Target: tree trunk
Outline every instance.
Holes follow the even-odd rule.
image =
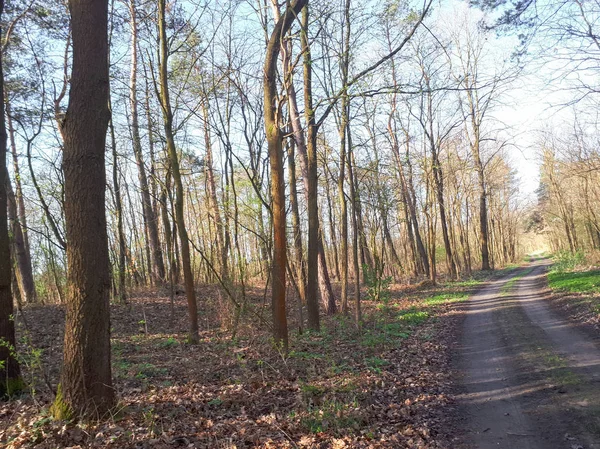
[[[356,172],[356,163],[353,158],[352,163],[354,167],[354,172],[355,200],[355,204],[357,216],[357,221],[359,240],[360,247],[361,263],[368,266],[372,271],[374,268],[374,261],[369,248],[368,245],[364,228],[362,216],[362,209],[361,204],[358,178],[358,174]],[[352,156],[354,159],[354,152]]]
[[[306,268],[303,255],[303,251],[299,209],[298,200],[296,175],[295,156],[295,141],[290,138],[290,144],[288,148],[288,173],[289,179],[290,201],[292,216],[292,223],[294,250],[297,278],[298,293],[303,304],[306,300]]]
[[[318,264],[318,252],[319,226],[317,194],[318,187],[316,143],[316,127],[312,96],[312,59],[308,37],[309,11],[307,5],[302,9],[301,28],[301,45],[303,56],[304,96],[306,124],[307,128],[305,141],[300,125],[299,118],[292,119],[295,137],[301,137],[306,144],[306,155],[303,154],[303,149],[299,144],[298,148],[302,160],[306,156],[303,165],[303,177],[305,185],[305,192],[307,205],[308,227],[307,272],[307,282],[306,295],[308,322],[309,329],[320,330],[320,320],[317,294]],[[294,113],[298,110],[295,103],[289,112]]]
[[[350,60],[350,35],[351,31],[350,10],[350,0],[346,0],[344,8],[344,31],[343,46],[340,64],[342,80],[341,80],[344,91],[341,100],[341,117],[339,126],[340,148],[340,159],[338,183],[338,194],[340,205],[341,235],[341,297],[342,313],[348,313],[348,221],[347,203],[344,189],[346,160],[347,130],[350,121],[349,117],[350,101],[347,94],[346,87],[348,83],[348,75]]]
[[[413,182],[412,171],[412,167],[410,163],[410,158],[408,144],[409,144],[407,139],[406,156],[406,162],[408,165],[408,173],[406,181],[406,192],[409,205],[409,209],[418,253],[425,272],[425,276],[430,277],[431,273],[431,269],[424,242],[421,233],[417,213],[416,200],[416,196]]]
[[[355,306],[355,322],[357,326],[360,326],[362,318],[361,303],[360,280],[359,249],[358,224],[357,221],[356,198],[356,191],[354,182],[353,163],[352,165],[353,157],[352,140],[350,130],[348,126],[348,155],[347,159],[350,194],[352,209],[353,242],[352,251],[352,258],[354,274]]]
[[[152,203],[144,161],[139,126],[138,102],[137,97],[137,64],[138,58],[137,37],[138,39],[136,8],[135,0],[130,0],[131,52],[131,67],[129,88],[130,114],[133,149],[137,165],[142,201],[142,210],[148,238],[147,243],[150,256],[149,260],[152,277],[155,283],[160,284],[165,283],[165,270],[163,257],[158,230],[158,221]]]
[[[114,126],[112,116],[112,103],[109,99],[109,105],[111,117],[109,122],[110,128],[111,143],[113,162],[113,172],[112,172],[115,201],[115,205],[117,220],[118,247],[119,247],[117,270],[117,290],[116,295],[118,302],[123,303],[127,302],[126,281],[126,250],[127,252],[123,222],[123,213],[121,193],[119,178],[119,171],[118,158]]]
[[[0,398],[19,392],[23,387],[19,365],[13,353],[16,344],[13,308],[13,300],[11,288],[11,268],[10,247],[8,229],[7,198],[8,172],[6,168],[7,138],[4,105],[3,101],[0,111],[2,115],[0,119],[0,179],[0,195],[0,339],[7,343],[0,346]],[[3,58],[0,54],[0,98],[4,98]],[[0,0],[0,19],[4,8],[4,0]]]
[[[476,164],[479,181],[479,213],[480,235],[480,246],[482,263],[481,268],[483,270],[490,270],[489,241],[487,209],[487,198],[483,168],[479,155],[479,151],[477,148],[476,155]]]
[[[452,279],[456,279],[457,272],[450,241],[444,196],[443,176],[440,162],[438,157],[437,150],[435,143],[430,142],[430,147],[432,159],[432,171],[435,188],[436,196],[438,204],[444,244],[449,274]]]
[[[210,201],[210,207],[212,211],[216,229],[216,234],[217,249],[219,256],[220,276],[223,282],[227,281],[229,277],[228,260],[228,249],[224,240],[225,232],[218,202],[216,185],[213,162],[212,145],[209,128],[209,120],[207,100],[202,105],[204,122],[204,133],[206,154],[205,167],[208,189],[208,194]]]
[[[333,261],[333,268],[335,275],[336,279],[341,280],[339,264],[340,266],[336,228],[335,217],[332,204],[331,198],[331,194],[330,189],[329,182],[326,178],[325,182],[326,194],[325,194],[327,205],[327,213],[328,217],[329,231],[331,239],[331,244],[333,252],[333,256],[329,259]]]
[[[158,0],[158,21],[160,48],[159,74],[160,82],[160,100],[163,116],[167,150],[170,162],[173,179],[175,186],[175,219],[177,226],[181,255],[181,262],[183,270],[186,296],[187,300],[189,324],[188,341],[192,344],[197,344],[199,340],[198,331],[198,313],[193,274],[192,270],[188,235],[184,215],[184,193],[177,150],[175,144],[173,130],[173,115],[170,102],[168,83],[168,47],[165,15],[166,11],[166,0]]]
[[[326,261],[324,247],[323,236],[319,226],[318,231],[318,274],[319,288],[321,296],[321,300],[324,310],[327,315],[331,315],[335,314],[337,310]]]
[[[67,238],[68,291],[66,308],[63,369],[58,393],[52,408],[53,415],[58,419],[86,417],[101,418],[113,407],[116,395],[112,386],[110,352],[110,311],[109,307],[110,279],[107,229],[105,211],[105,188],[106,184],[105,157],[106,134],[109,118],[109,75],[107,30],[108,4],[107,0],[69,0],[73,45],[73,57],[71,83],[68,108],[61,128],[64,139],[63,163],[65,186],[65,215]]]
[[[267,47],[264,68],[264,116],[269,158],[271,169],[271,184],[273,228],[272,296],[272,306],[274,338],[276,343],[281,345],[286,352],[288,345],[288,333],[286,311],[286,280],[287,258],[285,194],[285,182],[283,160],[282,132],[280,126],[280,112],[277,107],[277,78],[276,74],[277,62],[281,45],[281,37],[287,33],[297,15],[307,2],[307,0],[295,0],[286,10],[277,22],[271,35]]]
[[[14,191],[17,203],[19,224],[21,228],[26,252],[30,256],[30,247],[29,242],[25,207],[22,188],[21,178],[16,145],[14,133],[14,129],[11,117],[10,106],[7,98],[6,101],[6,122],[8,126],[8,133],[10,144],[15,180],[14,178],[15,186],[15,191]]]
[[[17,273],[17,282],[21,296],[22,302],[31,304],[36,302],[36,294],[31,259],[26,246],[23,232],[19,222],[18,214],[17,199],[12,187],[8,173],[6,172],[8,208],[8,215],[12,237]]]

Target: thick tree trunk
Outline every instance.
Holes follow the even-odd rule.
[[[435,284],[437,280],[436,244],[437,239],[436,236],[436,221],[434,216],[435,212],[435,201],[431,198],[432,194],[431,181],[428,176],[425,180],[426,188],[425,209],[424,211],[426,218],[428,230],[428,244],[430,263],[429,279]]]
[[[173,115],[170,102],[168,83],[168,47],[165,15],[166,11],[166,0],[158,0],[158,19],[160,50],[159,74],[160,82],[160,99],[163,116],[167,150],[171,166],[172,174],[175,185],[175,218],[179,240],[181,255],[181,263],[183,270],[186,296],[187,300],[189,324],[188,339],[190,343],[195,344],[199,342],[198,329],[198,313],[193,274],[191,264],[190,247],[184,215],[184,193],[177,150],[175,144],[173,130]]]
[[[7,343],[0,346],[0,398],[16,393],[23,388],[19,365],[13,354],[16,342],[13,309],[13,299],[11,289],[11,268],[10,247],[8,229],[7,198],[8,172],[6,168],[7,136],[5,119],[4,102],[0,108],[1,115],[0,122],[0,338]],[[3,58],[0,54],[0,98],[4,98]],[[4,0],[0,0],[0,19],[4,9]]]
[[[307,126],[305,138],[300,122],[293,83],[288,82],[287,89],[291,123],[299,154],[307,204],[308,227],[307,276],[306,297],[308,320],[308,327],[317,331],[320,327],[320,322],[318,300],[318,288],[327,313],[335,313],[336,308],[335,301],[329,278],[320,229],[317,193],[318,189],[317,172],[317,129],[312,102],[312,79],[311,56],[307,33],[309,16],[308,7],[302,9],[301,45],[303,50],[304,89],[305,114]]]
[[[159,200],[162,223],[164,231],[165,241],[169,266],[169,280],[172,284],[176,282],[175,275],[175,263],[174,256],[173,237],[170,219],[169,218],[169,207],[168,192],[171,187],[171,172],[170,167],[167,167],[165,175],[164,185],[161,191]]]
[[[71,83],[67,113],[61,127],[64,138],[63,164],[65,185],[65,213],[67,240],[68,291],[66,308],[63,367],[60,386],[52,410],[56,418],[103,417],[115,403],[115,393],[112,386],[110,352],[110,311],[109,307],[110,281],[107,228],[105,212],[105,188],[106,184],[105,155],[106,134],[109,118],[109,77],[107,28],[108,4],[107,0],[69,0],[73,41],[73,57]]]
[[[413,231],[413,227],[411,217],[409,213],[408,199],[406,193],[404,189],[402,189],[402,201],[404,205],[404,212],[405,226],[407,233],[408,243],[411,253],[412,257],[413,273],[416,278],[424,272],[424,268],[421,260],[417,252],[416,248],[416,244]]]
[[[425,276],[430,277],[431,273],[431,269],[424,242],[421,233],[417,214],[416,197],[412,175],[412,168],[409,161],[408,146],[407,151],[406,159],[408,166],[408,175],[406,181],[407,182],[406,191],[409,207],[409,211],[411,218],[418,254],[424,269]]]
[[[355,200],[355,204],[357,216],[357,221],[359,240],[360,247],[361,263],[368,266],[372,271],[374,268],[374,261],[368,245],[364,228],[362,216],[362,208],[361,204],[358,177],[356,170],[356,162],[353,158],[352,163],[354,167],[354,172]],[[354,158],[354,152],[351,156]]]

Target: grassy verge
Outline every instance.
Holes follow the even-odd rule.
[[[590,324],[600,330],[600,270],[577,271],[585,264],[585,258],[582,253],[572,253],[561,252],[553,256],[554,263],[548,275],[548,284],[554,293],[551,300],[569,316],[580,323]]]
[[[567,292],[588,293],[593,293],[600,292],[600,271],[595,270],[593,271],[575,272],[567,271],[551,271],[548,275],[549,286],[554,290]]]

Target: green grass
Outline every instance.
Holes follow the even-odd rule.
[[[424,300],[424,304],[429,306],[433,306],[446,303],[451,303],[464,301],[468,299],[469,295],[465,292],[444,292],[446,293],[441,293],[431,297]]]
[[[600,271],[574,272],[566,272],[555,271],[548,273],[549,286],[554,290],[573,292],[579,292],[583,293],[590,292],[600,292]]]
[[[515,287],[518,280],[517,276],[516,278],[511,279],[504,284],[501,288],[500,292],[502,297],[503,296],[508,296],[512,291]]]
[[[470,279],[448,283],[449,286],[458,287],[473,287],[481,285],[483,282],[482,280],[473,278],[470,278]]]
[[[423,324],[429,317],[429,313],[425,311],[418,310],[414,307],[409,308],[403,311],[398,314],[398,319],[410,326],[417,326]]]
[[[500,290],[501,296],[507,296],[511,294],[516,286],[517,282],[524,277],[530,274],[533,270],[533,268],[528,268],[530,269],[525,270],[521,273],[515,276],[506,282],[505,283]]]

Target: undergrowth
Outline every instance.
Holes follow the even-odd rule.
[[[575,272],[551,271],[548,275],[549,286],[554,290],[572,292],[587,293],[600,292],[600,271],[591,271]]]

